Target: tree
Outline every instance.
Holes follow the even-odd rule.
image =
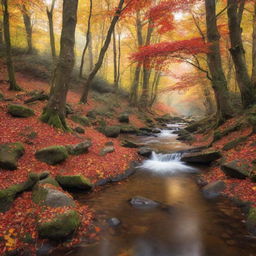
[[[80,78],[84,77],[83,76],[83,72],[84,62],[85,55],[87,50],[87,48],[91,46],[91,24],[92,12],[93,4],[92,0],[90,0],[90,3],[89,14],[87,26],[86,41],[85,47],[84,47],[81,59],[81,62],[79,74]],[[90,55],[90,63],[92,63],[92,58]],[[91,67],[90,67],[91,69],[93,68]],[[92,64],[91,65],[92,67]]]
[[[68,128],[65,120],[66,112],[66,99],[70,80],[75,61],[74,58],[75,32],[77,20],[77,16],[78,0],[63,0],[63,16],[61,37],[60,48],[60,53],[56,69],[53,80],[52,88],[52,92],[49,99],[48,103],[43,112],[41,119],[42,121],[62,130],[67,130]]]
[[[55,41],[54,29],[53,22],[53,14],[54,8],[56,1],[57,0],[52,0],[51,7],[47,7],[46,11],[48,19],[49,27],[50,44],[51,48],[52,57],[55,63],[56,58],[56,54]]]
[[[222,67],[222,63],[220,49],[220,36],[217,25],[216,12],[216,4],[215,0],[205,0],[206,18],[207,34],[207,38],[209,45],[209,51],[207,55],[208,64],[211,76],[211,81],[213,89],[215,94],[217,106],[217,112],[218,120],[221,122],[231,117],[233,113],[230,102],[228,88],[226,78]]]
[[[22,89],[17,85],[16,81],[14,68],[11,53],[11,41],[10,32],[9,15],[8,4],[8,0],[2,0],[3,18],[4,36],[5,40],[6,54],[6,61],[8,74],[9,82],[9,90],[10,90],[18,91]]]
[[[253,21],[253,25],[252,42],[252,71],[251,80],[254,88],[256,88],[256,1],[254,0],[254,4]]]
[[[82,94],[80,101],[82,103],[86,103],[87,101],[89,91],[91,84],[91,83],[101,67],[104,59],[104,57],[108,49],[114,29],[117,23],[122,12],[122,10],[124,3],[125,0],[120,0],[119,4],[115,12],[114,16],[112,20],[105,40],[102,48],[101,49],[98,59],[98,60],[93,69],[90,73],[88,77],[85,82]]]
[[[243,46],[242,35],[241,22],[243,14],[245,0],[237,1],[239,0],[228,0],[228,6],[227,10],[228,16],[228,22],[230,38],[231,46],[230,51],[234,64],[236,72],[236,77],[240,90],[243,107],[247,108],[255,102],[255,96],[252,82],[249,76],[248,70],[245,58],[245,51]]]
[[[22,16],[23,14],[23,19],[25,27],[27,43],[27,53],[30,54],[33,52],[32,32],[32,30],[31,15],[25,4],[23,3],[21,6]]]

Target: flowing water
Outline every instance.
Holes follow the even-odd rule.
[[[96,225],[101,228],[98,241],[90,243],[86,240],[74,248],[56,250],[50,255],[61,256],[165,256],[256,256],[256,239],[247,234],[240,210],[227,199],[209,200],[204,199],[195,181],[195,172],[204,171],[186,165],[180,161],[181,153],[169,154],[161,154],[153,153],[149,160],[145,160],[137,170],[136,174],[120,184],[110,185],[105,186],[102,191],[95,193],[74,195],[80,202],[88,204],[96,213]],[[152,147],[157,151],[170,152],[190,148],[186,145],[177,141],[175,136],[170,129],[161,131],[157,137],[138,138],[139,141]],[[161,203],[160,207],[149,209],[138,209],[130,205],[129,200],[136,196],[142,196]],[[113,217],[118,218],[122,223],[116,227],[109,226],[108,220]],[[176,124],[175,128],[180,128]]]

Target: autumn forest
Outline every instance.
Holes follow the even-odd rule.
[[[256,0],[13,0],[0,0],[0,246],[0,256],[83,256],[256,256],[256,25]]]

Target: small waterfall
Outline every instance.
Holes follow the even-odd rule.
[[[166,130],[168,129],[164,130],[166,129],[162,130],[161,131],[157,136],[161,138],[166,137],[172,137],[177,135],[173,134],[173,131],[175,130]]]
[[[192,173],[196,172],[196,169],[192,167],[188,166],[184,163],[180,161],[182,156],[182,153],[164,154],[158,154],[154,152],[152,152],[152,156],[149,160],[145,160],[139,167],[145,169],[154,173],[162,174],[171,173],[171,174],[178,173]]]

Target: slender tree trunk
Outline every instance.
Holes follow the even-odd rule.
[[[92,71],[94,63],[93,62],[93,49],[92,40],[92,36],[90,32],[89,37],[89,44],[88,48],[89,58],[89,65],[90,71]]]
[[[25,27],[26,32],[27,46],[27,53],[29,54],[33,53],[33,49],[32,36],[32,31],[31,16],[25,5],[23,3],[22,7],[22,11],[23,19]]]
[[[49,28],[50,42],[52,56],[54,63],[56,60],[56,55],[55,38],[54,32],[53,19],[53,13],[56,0],[52,0],[51,8],[46,10],[48,19]]]
[[[231,107],[228,89],[227,83],[222,66],[222,63],[220,51],[220,37],[219,32],[217,27],[216,12],[216,4],[215,0],[205,0],[206,15],[207,33],[207,38],[210,45],[209,53],[207,55],[207,59],[209,68],[211,75],[211,79],[212,85],[215,95],[217,107],[218,122],[222,122],[232,116],[233,112]]]
[[[161,76],[161,72],[157,71],[158,72],[155,72],[154,80],[152,84],[151,96],[149,106],[152,107],[155,102],[157,98],[158,88],[160,82]]]
[[[88,21],[87,25],[86,42],[85,47],[84,47],[81,59],[81,63],[80,67],[79,76],[81,79],[83,76],[83,70],[85,58],[85,55],[88,47],[90,47],[91,35],[91,24],[92,12],[93,4],[92,0],[90,0],[90,5]]]
[[[0,23],[0,47],[1,49],[4,45],[3,34],[3,24],[1,20]]]
[[[92,81],[98,72],[101,67],[106,53],[108,48],[111,41],[112,34],[116,24],[118,21],[123,8],[124,0],[120,0],[118,7],[112,20],[110,26],[104,43],[102,48],[101,49],[98,60],[94,67],[94,68],[90,73],[88,77],[84,86],[84,87],[80,101],[82,103],[86,103],[88,98],[88,95],[91,84]]]
[[[256,88],[256,0],[254,0],[254,7],[253,22],[253,26],[252,43],[252,71],[251,80],[254,88]]]
[[[115,29],[114,28],[113,35],[113,55],[114,71],[114,86],[116,90],[118,85],[117,80],[117,68],[118,70],[117,63],[117,52],[116,37]]]
[[[66,112],[66,98],[69,87],[69,84],[75,60],[74,59],[75,32],[77,20],[77,16],[78,0],[63,0],[63,16],[61,37],[60,48],[60,53],[55,73],[55,76],[53,80],[52,93],[49,100],[47,105],[42,114],[41,120],[46,123],[60,129],[67,130],[68,128],[65,120]]]
[[[142,93],[140,98],[139,107],[141,108],[145,108],[148,106],[149,96],[149,83],[150,79],[151,71],[148,65],[148,61],[146,58],[145,61],[143,63],[143,78],[142,89]],[[153,28],[152,23],[153,22],[149,21],[147,33],[146,40],[145,44],[146,46],[150,44],[151,38],[153,32]]]
[[[242,101],[244,108],[247,108],[255,102],[255,97],[253,87],[248,71],[245,58],[245,51],[243,46],[242,37],[242,30],[240,26],[241,20],[242,19],[243,1],[240,4],[240,9],[239,6],[238,1],[228,0],[228,20],[229,30],[231,45],[230,51],[232,56],[235,67],[236,73],[236,77],[240,90]]]
[[[121,75],[121,32],[119,32],[118,35],[118,54],[117,69],[117,84],[116,86],[118,89]]]
[[[139,84],[141,69],[141,65],[139,64],[137,64],[134,75],[134,78],[132,82],[130,94],[130,103],[132,106],[136,106],[138,101],[138,92]],[[136,14],[136,30],[137,34],[138,48],[142,46],[143,44],[142,25],[140,14],[140,11],[137,11]]]
[[[17,85],[16,81],[14,68],[11,53],[11,45],[10,30],[9,17],[8,4],[8,0],[2,0],[3,14],[3,19],[4,33],[6,52],[6,61],[8,74],[9,82],[9,90],[10,90],[18,91],[22,89]]]

